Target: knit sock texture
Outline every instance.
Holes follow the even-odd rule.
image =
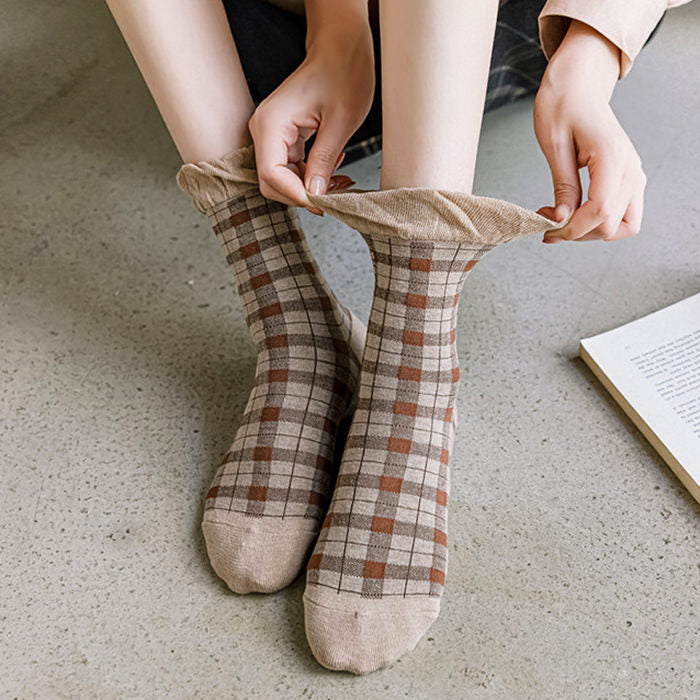
[[[234,440],[207,493],[202,527],[212,567],[236,593],[270,592],[288,585],[302,571],[326,509],[336,475],[334,452],[340,422],[349,411],[358,376],[364,326],[335,299],[310,252],[294,210],[264,198],[256,188],[247,188],[242,195],[232,197],[206,211],[234,272],[250,333],[258,351],[254,384]]]
[[[448,464],[454,437],[454,410],[459,378],[455,328],[459,295],[468,272],[492,246],[452,242],[391,239],[366,234],[375,270],[375,288],[362,364],[357,408],[351,425],[333,497],[307,568],[307,583],[304,596],[307,637],[315,656],[325,667],[362,674],[386,666],[415,645],[437,616],[447,570],[447,500],[449,492]]]

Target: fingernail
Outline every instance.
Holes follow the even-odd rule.
[[[562,221],[566,219],[571,212],[571,208],[565,205],[561,205],[555,208],[555,221]]]
[[[313,214],[321,217],[325,214],[324,213],[323,211],[317,208],[313,207],[306,207],[307,211],[308,211]]]
[[[544,237],[542,241],[542,242],[547,244],[560,242],[564,239],[557,237],[551,236],[553,237]]]
[[[321,176],[315,176],[310,179],[309,185],[309,191],[314,195],[320,195],[324,193],[326,188],[326,184],[324,180]]]

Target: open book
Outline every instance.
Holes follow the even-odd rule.
[[[695,499],[700,503],[700,293],[661,310],[615,329],[581,340],[579,351],[582,358],[626,413],[670,467]]]

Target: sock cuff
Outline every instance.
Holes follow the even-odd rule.
[[[214,207],[223,202],[246,194],[258,187],[258,183],[253,144],[240,148],[218,159],[184,164],[177,173],[176,178],[178,186],[192,197],[195,207],[204,214],[209,214]]]
[[[489,248],[529,234],[562,228],[569,221],[555,222],[533,211],[504,200],[477,195],[426,188],[398,188],[389,190],[374,191],[354,190],[318,195],[309,195],[310,202],[363,234],[386,238],[429,241],[445,241],[474,244],[482,247]]]
[[[561,222],[555,222],[531,210],[505,200],[483,196],[428,188],[398,188],[378,191],[354,190],[308,196],[313,204],[362,233],[380,238],[465,243],[491,248],[518,238],[543,231],[560,229],[568,223],[570,217]],[[176,174],[177,185],[192,197],[195,207],[206,215],[220,203],[246,194],[258,188],[258,181],[253,144],[240,148],[218,159],[184,164]]]

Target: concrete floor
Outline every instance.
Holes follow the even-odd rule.
[[[208,227],[173,182],[179,158],[103,4],[79,0],[64,2],[3,2],[0,140],[2,216],[0,376],[2,488],[0,495],[0,697],[27,700],[139,698],[459,698],[490,699],[700,698],[700,509],[576,356],[578,338],[597,333],[700,291],[700,163],[697,140],[700,3],[674,10],[615,95],[616,110],[643,157],[649,180],[643,233],[625,242],[543,245],[536,235],[493,252],[472,273],[461,306],[459,346],[463,367],[462,424],[454,459],[450,522],[450,569],[442,616],[416,650],[387,670],[361,678],[326,671],[315,662],[304,639],[300,580],[278,595],[239,597],[229,592],[207,564],[199,526],[204,492],[232,436],[252,379],[254,358],[229,270]],[[486,116],[476,191],[536,208],[551,201],[548,169],[532,134],[530,100]],[[303,217],[314,249],[342,299],[366,317],[371,283],[369,259],[360,236],[332,220]],[[364,188],[376,186],[379,160],[373,157],[348,169]]]

